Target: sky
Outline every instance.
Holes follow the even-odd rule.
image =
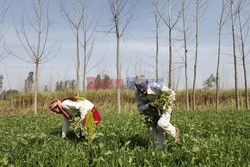
[[[155,52],[155,27],[152,2],[151,0],[139,0],[136,5],[133,19],[121,40],[121,58],[122,78],[133,77],[139,74],[144,74],[149,79],[155,78],[155,60],[154,56]],[[47,84],[50,89],[54,89],[56,82],[61,81],[76,79],[76,51],[75,36],[69,24],[60,11],[58,0],[49,0],[49,17],[53,21],[49,31],[48,44],[49,47],[55,44],[54,52],[49,56],[54,58],[49,61],[40,65],[39,74],[39,87],[41,92]],[[88,66],[89,71],[87,77],[94,77],[99,74],[107,74],[112,78],[116,79],[116,40],[114,32],[108,33],[112,26],[110,9],[106,0],[95,0],[90,2],[87,9],[88,19],[97,23],[96,31],[94,32],[95,40],[92,54]],[[197,71],[197,87],[201,89],[203,81],[216,72],[217,53],[218,37],[217,32],[220,1],[214,0],[208,1],[206,10],[201,20],[199,30],[199,53]],[[32,0],[12,0],[5,17],[2,27],[4,34],[4,39],[10,51],[27,60],[28,56],[17,37],[16,28],[20,29],[22,17],[26,20],[24,27],[31,42],[35,42],[36,38],[36,34],[33,27],[27,21],[27,17],[33,22],[34,14]],[[23,92],[24,82],[27,77],[29,72],[35,70],[35,65],[26,62],[9,55],[8,57],[0,61],[0,75],[3,75],[3,90],[15,89]],[[234,87],[234,77],[230,23],[225,25],[223,34],[221,66],[220,70],[221,78],[221,87],[226,89]],[[180,32],[181,24],[177,24],[176,28],[173,32],[173,60],[174,66],[173,77],[175,89],[184,89],[184,77],[182,41],[180,40],[182,37]],[[159,69],[159,75],[167,84],[168,68],[168,30],[163,21],[160,28]],[[195,51],[194,30],[195,25],[193,21],[189,24],[190,34],[188,42],[188,73],[189,87],[192,88],[193,76],[194,55]],[[239,87],[243,88],[243,79],[242,64],[238,58]],[[65,6],[70,13],[74,10],[69,0]],[[189,15],[190,21],[194,16],[194,10],[190,8]],[[250,72],[250,57],[247,60],[247,71]],[[172,9],[173,16],[177,10]],[[129,0],[128,5],[135,1]],[[1,53],[5,49],[1,46]],[[79,53],[82,55],[82,47]],[[249,50],[248,46],[245,50]]]

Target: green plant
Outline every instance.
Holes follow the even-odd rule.
[[[156,105],[158,111],[159,117],[162,113],[162,112],[166,111],[173,106],[173,105],[175,98],[173,96],[169,96],[171,95],[170,92],[163,92],[154,100],[154,104]]]
[[[237,111],[231,110],[220,112],[212,111],[180,112],[174,112],[172,116],[172,123],[180,129],[180,144],[175,144],[171,136],[167,135],[166,148],[163,150],[158,149],[154,142],[150,129],[144,123],[142,115],[128,110],[120,114],[108,112],[101,113],[103,119],[98,128],[98,132],[95,133],[93,142],[88,142],[80,137],[80,140],[74,132],[73,126],[70,127],[66,140],[61,138],[61,130],[63,119],[61,115],[48,114],[36,115],[24,115],[0,117],[0,134],[1,138],[0,149],[0,166],[91,166],[95,167],[124,166],[249,166],[250,137],[249,129],[250,125],[250,111]]]

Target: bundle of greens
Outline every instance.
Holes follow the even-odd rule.
[[[159,117],[162,113],[162,112],[166,111],[171,107],[172,107],[174,99],[174,97],[169,95],[171,95],[171,92],[169,91],[165,92],[162,92],[159,96],[155,98],[154,103],[156,105],[158,112]]]
[[[163,91],[165,92],[161,92],[159,96],[154,99],[153,103],[155,104],[156,108],[152,108],[149,110],[144,111],[143,113],[145,116],[145,120],[146,124],[150,127],[152,127],[156,126],[159,119],[162,114],[167,111],[171,106],[172,109],[173,105],[172,107],[174,100],[175,100],[173,96],[169,96],[171,95],[171,92],[169,91],[167,92]]]
[[[86,127],[84,126],[80,117],[74,117],[74,119],[71,123],[71,126],[74,132],[79,139],[82,137],[85,137],[86,133],[87,135]]]
[[[75,117],[73,123],[72,121],[71,125],[73,129],[73,130],[79,139],[82,137],[86,137],[84,138],[88,140],[88,141],[92,141],[92,136],[94,133],[96,129],[96,125],[97,126],[95,122],[94,123],[94,119],[91,111],[89,110],[86,115],[85,117],[85,121],[84,125],[80,117]]]

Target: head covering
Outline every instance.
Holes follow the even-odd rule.
[[[141,75],[136,76],[134,82],[135,85],[137,89],[141,89],[141,88],[146,86],[143,84],[148,83],[148,81],[145,77],[145,76],[141,74]]]
[[[53,101],[54,102],[50,103],[49,107],[51,111],[52,110],[54,109],[58,106],[58,102],[57,101]]]
[[[59,109],[59,110],[61,113],[62,114],[69,120],[67,121],[72,121],[72,116],[68,114],[68,112],[67,111],[63,109],[61,104],[62,104],[61,100],[57,100],[59,101],[53,101],[49,106],[49,107],[52,112],[54,108],[55,109],[57,106]]]

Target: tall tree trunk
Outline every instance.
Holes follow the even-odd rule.
[[[219,28],[219,35],[218,50],[218,57],[217,62],[216,77],[216,111],[218,111],[219,103],[219,72],[220,62],[221,46],[221,28]]]
[[[118,37],[117,40],[117,49],[116,53],[117,65],[116,63],[117,69],[117,82],[119,83],[116,83],[120,86],[117,86],[117,109],[118,113],[121,113],[121,104],[120,99],[121,83],[121,78],[120,63],[120,50],[119,52],[120,44],[120,37]]]
[[[249,100],[248,89],[247,74],[246,65],[245,60],[245,56],[242,57],[243,65],[244,77],[245,91],[245,102],[246,108],[248,111],[249,107]]]
[[[76,79],[76,88],[77,94],[79,97],[80,91],[80,56],[79,42],[80,44],[79,35],[79,28],[81,24],[82,19],[83,21],[83,14],[85,13],[80,10],[83,2],[82,2],[78,0],[74,0],[75,6],[73,8],[75,11],[75,15],[73,15],[77,18],[72,19],[65,9],[65,6],[67,6],[63,4],[63,0],[60,0],[60,2],[63,14],[65,15],[66,19],[70,24],[72,27],[73,32],[74,30],[74,34],[76,38],[75,40],[76,44]]]
[[[159,74],[158,69],[159,68],[158,65],[159,49],[159,40],[158,33],[158,29],[155,31],[157,31],[156,34],[156,81],[158,82],[159,76],[158,72]]]
[[[168,86],[171,90],[172,86],[172,36],[171,38],[172,31],[173,30],[169,29],[169,79]]]
[[[79,11],[78,7],[79,3],[78,0],[77,0],[76,7],[76,46],[77,62],[76,72],[77,86],[77,94],[79,97],[80,91],[80,60],[79,45]]]
[[[198,43],[199,25],[198,26],[199,22],[199,0],[197,0],[196,3],[196,14],[195,23],[196,21],[195,25],[196,29],[195,42],[196,43],[195,46],[195,55],[194,70],[193,86],[193,110],[197,109],[196,108],[196,101],[195,97],[196,85],[197,66],[198,58]]]
[[[245,90],[245,102],[246,108],[248,111],[249,107],[249,100],[248,89],[247,74],[246,65],[245,61],[245,57],[246,56],[242,57],[243,63],[244,78]]]
[[[243,66],[244,76],[245,91],[245,103],[247,111],[249,108],[249,100],[248,89],[247,74],[246,65],[245,60],[245,56],[242,55]],[[242,50],[244,50],[243,48]]]
[[[84,47],[83,45],[84,51],[84,58],[83,73],[83,92],[86,92],[86,86],[85,84],[86,82],[85,83],[86,77],[87,70],[86,72],[87,68],[87,44],[86,37],[87,39],[86,32],[84,32]]]
[[[169,32],[169,77],[168,86],[171,90],[172,86],[172,25],[171,21],[172,17],[171,8],[171,2],[172,1],[168,0],[168,16]]]
[[[41,0],[38,0],[38,9],[39,7],[38,12],[38,34],[37,43],[36,58],[35,69],[35,73],[34,90],[34,114],[35,114],[39,113],[37,111],[37,102],[38,86],[38,75],[40,54],[41,37],[41,16],[42,8],[42,4]]]
[[[77,58],[77,65],[76,69],[77,83],[77,94],[79,97],[80,91],[80,74],[79,76],[80,70],[80,62],[79,47],[79,33],[77,29],[76,34],[76,44]]]
[[[121,38],[120,31],[120,9],[121,11],[120,6],[120,0],[118,0],[117,11],[118,11],[116,15],[116,36],[117,40],[116,57],[117,76],[117,112],[120,113],[121,113],[121,106],[120,97],[121,81],[121,77],[120,60],[120,36]]]
[[[243,68],[244,76],[245,92],[245,106],[247,110],[249,109],[249,105],[248,92],[247,74],[245,59],[246,55],[245,54],[245,45],[243,33],[243,28],[241,18],[241,13],[240,8],[238,12],[238,17],[240,29],[240,33],[241,49],[242,58]],[[239,1],[238,2],[239,4]]]
[[[239,100],[238,85],[238,80],[237,65],[236,47],[235,31],[234,26],[235,21],[234,20],[234,14],[235,14],[233,6],[234,0],[230,0],[231,11],[231,15],[232,27],[231,25],[232,30],[233,48],[234,66],[235,84],[235,94],[236,106],[236,110],[239,110],[240,106],[239,105]]]
[[[166,25],[168,29],[168,36],[169,52],[168,69],[168,86],[170,89],[174,86],[172,86],[173,82],[172,75],[173,72],[172,67],[173,58],[172,47],[172,31],[173,31],[175,26],[179,20],[180,14],[181,16],[181,12],[179,12],[177,4],[175,7],[176,9],[177,10],[172,11],[172,7],[171,0],[168,0],[167,2],[168,14],[166,19],[165,17],[164,19],[163,14],[159,14],[159,15],[161,19]],[[161,11],[164,13],[166,5],[164,3],[164,9]],[[177,14],[175,18],[173,17],[173,13]],[[159,10],[156,11],[159,13]],[[163,1],[162,1],[163,3],[165,2]],[[177,11],[177,13],[175,12],[176,11]]]
[[[38,112],[37,111],[37,107],[38,105],[37,106],[38,100],[37,101],[38,88],[38,76],[39,70],[38,72],[39,68],[39,64],[37,63],[36,62],[35,73],[34,88],[34,113],[36,116]]]
[[[156,30],[156,35],[155,33],[156,37],[156,51],[155,49],[156,53],[155,52],[156,56],[156,63],[155,61],[156,65],[156,70],[155,68],[156,72],[155,70],[156,74],[156,81],[158,82],[159,77],[158,70],[159,67],[158,66],[159,48],[159,20],[157,12],[157,0],[154,0],[154,10],[155,22],[156,28],[155,26]]]
[[[183,0],[182,3],[182,9],[183,25],[183,37],[184,41],[183,39],[184,45],[184,54],[185,60],[184,64],[185,68],[185,82],[186,98],[186,111],[189,111],[189,101],[188,86],[188,71],[187,50],[187,39],[186,30],[187,32],[186,27],[186,15],[185,11],[186,5],[186,0]]]
[[[219,21],[219,25],[218,40],[218,53],[217,62],[216,77],[216,81],[215,79],[216,85],[216,111],[218,111],[219,107],[219,76],[220,64],[221,48],[221,38],[222,28],[225,22],[224,17],[225,5],[225,1],[223,0],[221,2],[221,8]]]
[[[116,58],[117,82],[116,86],[117,90],[117,109],[118,113],[121,113],[121,105],[120,94],[122,87],[121,76],[120,57],[120,38],[122,37],[123,33],[126,29],[128,26],[128,25],[132,19],[133,15],[133,11],[135,4],[131,5],[131,7],[128,12],[127,12],[124,14],[122,14],[125,7],[128,3],[127,4],[127,0],[109,0],[109,3],[112,15],[112,21],[113,21],[115,25],[116,41],[117,39]],[[124,18],[126,16],[128,16],[124,25],[122,26],[120,27],[120,26],[121,18]],[[120,31],[120,28],[122,29]],[[125,16],[123,17],[120,16]]]

